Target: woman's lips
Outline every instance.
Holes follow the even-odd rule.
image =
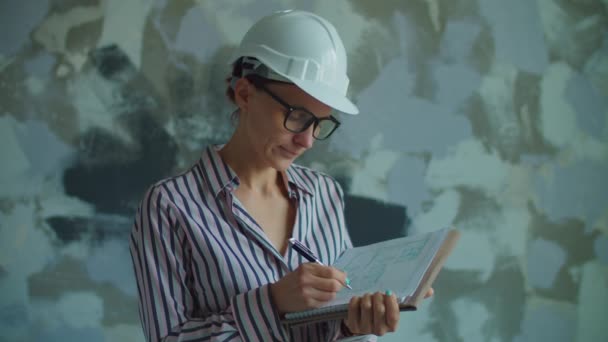
[[[291,151],[283,147],[281,147],[281,148],[285,154],[291,157],[295,157],[299,154],[297,153],[291,152]]]

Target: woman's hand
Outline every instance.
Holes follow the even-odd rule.
[[[397,329],[400,316],[400,311],[396,296],[390,290],[385,293],[365,294],[364,296],[351,298],[349,305],[347,318],[344,320],[344,324],[352,334],[373,334],[378,336],[382,336],[388,332],[393,332]],[[435,291],[431,288],[425,295],[425,298],[432,296]]]
[[[344,322],[345,325],[352,334],[372,334],[381,336],[388,332],[394,332],[397,328],[399,320],[400,314],[399,306],[395,295],[388,291],[385,294],[378,292],[374,294],[366,294],[361,297],[357,296],[352,298],[349,303],[348,314]]]
[[[289,273],[278,281],[270,285],[270,291],[274,302],[277,309],[280,314],[305,310],[319,307],[322,304],[335,298],[337,292],[341,290],[346,279],[346,274],[334,268],[313,263],[303,263],[294,271]]]

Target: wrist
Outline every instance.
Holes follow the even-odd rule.
[[[271,304],[279,315],[283,315],[284,313],[281,307],[279,307],[279,302],[277,299],[276,290],[276,283],[272,283],[268,285],[269,289],[270,298]]]
[[[346,326],[345,320],[342,320],[341,322],[341,327],[340,325],[341,334],[345,337],[349,337],[357,335],[353,333],[347,325]]]

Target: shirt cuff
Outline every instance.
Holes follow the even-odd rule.
[[[288,341],[288,335],[281,323],[279,314],[276,310],[270,294],[270,285],[267,284],[258,288],[236,295],[232,300],[233,314],[239,331],[244,341]]]

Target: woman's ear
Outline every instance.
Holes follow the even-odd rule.
[[[235,82],[234,87],[234,99],[236,104],[239,108],[241,112],[247,112],[249,105],[250,99],[253,89],[253,85],[246,78],[242,77]]]

